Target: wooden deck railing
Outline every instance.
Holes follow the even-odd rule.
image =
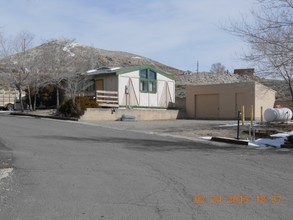
[[[118,92],[116,91],[110,91],[100,90],[96,90],[96,101],[98,102],[99,106],[104,107],[119,107],[118,100]]]

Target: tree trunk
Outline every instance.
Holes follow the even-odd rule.
[[[72,98],[72,102],[74,106],[76,103],[75,97],[73,95]]]
[[[28,91],[29,105],[29,110],[32,111],[32,105],[31,94],[30,87],[28,84]]]
[[[36,105],[37,93],[35,91],[34,97],[33,110],[34,111],[36,111]]]
[[[36,111],[36,107],[37,93],[37,89],[35,85],[34,99],[33,107],[33,111]]]
[[[58,109],[60,104],[59,99],[59,95],[60,97],[59,92],[59,87],[60,86],[56,85],[56,109]]]
[[[289,88],[291,96],[291,100],[293,101],[293,89],[291,83],[289,83]]]
[[[19,94],[19,98],[20,102],[21,112],[24,112],[24,109],[22,97],[22,92],[21,88],[18,88]]]

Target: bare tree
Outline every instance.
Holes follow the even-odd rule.
[[[211,69],[210,72],[213,73],[222,73],[226,72],[226,67],[220,63],[215,63],[211,65]]]
[[[38,56],[34,56],[33,58],[32,56],[29,62],[31,63],[30,68],[30,76],[28,80],[28,84],[27,88],[29,100],[29,104],[30,110],[31,110],[35,111],[37,107],[37,96],[40,88],[45,84],[44,81],[45,78],[43,73],[41,71],[42,67],[42,63],[39,62],[39,58]],[[33,104],[32,101],[32,96],[33,98]]]
[[[6,76],[11,84],[15,86],[19,93],[19,97],[21,109],[21,111],[24,111],[23,101],[22,96],[23,96],[22,92],[26,85],[29,76],[30,70],[29,72],[30,67],[27,58],[27,51],[32,45],[34,37],[32,34],[26,31],[22,31],[11,40],[9,40],[2,35],[0,38],[0,44],[1,48],[0,49],[2,57],[3,57],[1,61],[3,67],[2,71],[4,71]]]
[[[42,71],[46,75],[45,84],[52,84],[56,86],[56,96],[57,100],[56,104],[56,108],[58,108],[60,104],[60,90],[65,88],[67,79],[70,79],[75,70],[74,66],[73,66],[75,54],[70,51],[70,45],[74,43],[74,40],[54,40],[47,43],[43,50],[41,55]]]
[[[259,4],[259,9],[251,12],[253,20],[252,22],[244,19],[240,22],[232,22],[230,27],[226,28],[227,31],[243,39],[250,47],[250,51],[244,55],[244,60],[251,62],[259,67],[271,77],[282,77],[286,82],[290,90],[291,96],[293,102],[293,90],[292,86],[293,78],[293,6],[293,0],[258,0]]]
[[[74,105],[75,103],[75,97],[79,95],[82,90],[83,90],[82,85],[89,81],[83,76],[85,75],[81,74],[90,69],[97,68],[98,64],[92,49],[90,52],[85,54],[82,53],[77,55],[72,63],[72,67],[74,68],[73,72],[75,73],[68,75],[67,76],[66,81],[66,85],[64,88],[67,94],[67,96],[71,98],[73,102]]]

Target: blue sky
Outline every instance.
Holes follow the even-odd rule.
[[[0,31],[7,36],[14,36],[21,31],[25,30],[35,34],[35,46],[49,39],[64,38],[74,39],[79,43],[103,49],[129,52],[150,58],[179,69],[195,71],[197,59],[199,63],[199,71],[209,71],[212,64],[220,62],[231,71],[235,68],[244,68],[250,66],[239,60],[241,52],[247,47],[242,41],[221,30],[219,26],[226,23],[230,20],[239,20],[255,6],[255,0],[125,0],[0,0]]]

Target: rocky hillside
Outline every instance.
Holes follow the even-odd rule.
[[[176,77],[176,84],[177,88],[176,92],[176,96],[180,98],[185,98],[185,89],[186,85],[199,85],[212,84],[233,83],[242,82],[255,81],[260,83],[270,88],[271,88],[277,92],[276,96],[276,100],[281,101],[287,100],[291,100],[291,96],[289,91],[288,86],[283,80],[270,80],[262,78],[255,76],[252,77],[243,75],[220,73],[216,74],[206,73],[193,73],[195,74],[181,75]]]
[[[120,67],[140,65],[146,64],[155,66],[165,71],[170,73],[175,76],[183,74],[183,71],[163,64],[145,57],[138,55],[126,52],[105,50],[83,45],[69,40],[55,40],[43,44],[27,51],[29,57],[35,57],[39,55],[43,51],[52,51],[52,49],[59,50],[63,50],[63,52],[67,52],[67,55],[77,60],[81,58],[86,58],[87,62],[84,68],[88,70],[104,66],[116,67]]]

